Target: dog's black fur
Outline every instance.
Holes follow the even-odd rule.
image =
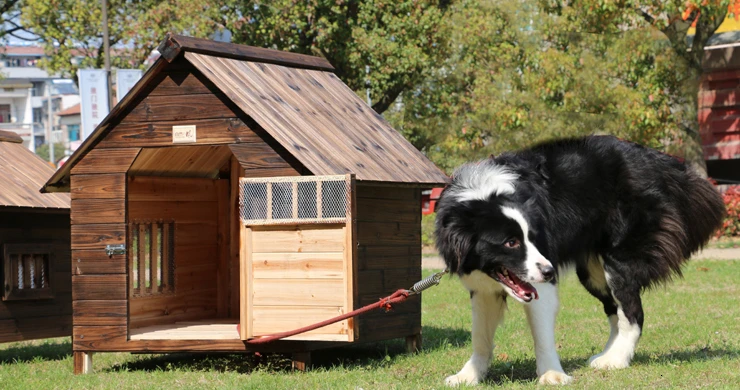
[[[504,154],[459,168],[438,202],[436,228],[437,246],[450,270],[464,276],[477,269],[495,278],[491,269],[503,267],[520,275],[525,248],[517,254],[498,244],[511,237],[522,241],[527,237],[556,269],[574,265],[582,284],[602,302],[607,316],[616,314],[619,303],[630,323],[644,324],[640,297],[641,291],[681,274],[681,265],[696,251],[701,248],[720,225],[725,211],[721,197],[712,185],[679,160],[651,149],[609,136],[591,136],[545,143],[523,151]],[[480,173],[503,168],[516,176],[513,193],[494,194],[484,199],[459,199],[460,192],[469,188],[472,177]],[[588,263],[598,256],[609,278],[608,290],[595,285]],[[501,205],[519,209],[528,222],[529,232],[524,232],[501,212]]]

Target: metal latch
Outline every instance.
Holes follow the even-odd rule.
[[[122,255],[126,253],[126,248],[124,244],[117,244],[115,245],[106,245],[106,246],[105,250],[107,255],[110,257],[114,255]]]

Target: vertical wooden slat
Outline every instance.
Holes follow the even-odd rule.
[[[232,294],[229,271],[229,264],[230,256],[229,249],[230,231],[229,208],[229,195],[228,180],[217,180],[215,188],[217,203],[217,210],[218,242],[217,240],[218,252],[217,281],[218,285],[217,292],[217,315],[220,319],[229,317],[229,311],[230,295]]]
[[[229,201],[230,225],[230,248],[229,271],[232,290],[230,304],[230,317],[236,317],[240,312],[241,308],[239,290],[234,291],[235,288],[240,285],[240,236],[239,191],[239,178],[244,175],[243,169],[236,158],[232,156],[231,162],[230,179],[230,197]]]
[[[24,284],[24,289],[29,289],[31,285],[30,280],[30,264],[32,259],[32,255],[28,255],[24,254],[23,256],[22,254],[23,264],[23,269],[22,276]]]
[[[253,307],[252,300],[252,281],[250,280],[252,263],[252,229],[242,224],[240,226],[240,303],[240,339],[245,340],[252,336],[252,311]]]
[[[137,265],[134,261],[134,255],[139,253],[134,250],[134,236],[138,234],[138,230],[134,231],[135,229],[135,224],[129,224],[128,232],[127,243],[126,247],[128,248],[127,253],[129,266],[127,267],[129,274],[128,280],[129,288],[129,297],[133,297],[135,294],[135,287],[138,277],[139,276],[135,274],[134,270],[138,271]]]
[[[149,269],[151,282],[150,283],[151,287],[150,291],[153,293],[160,291],[158,284],[158,271],[159,273],[158,260],[161,246],[161,242],[157,238],[159,226],[160,225],[157,221],[153,221],[149,226],[150,236],[150,265]]]
[[[169,275],[173,274],[171,267],[171,255],[172,230],[172,222],[164,222],[162,225],[162,245],[161,249],[162,263],[162,291],[168,291],[172,289],[172,283],[174,282]]]
[[[347,224],[345,228],[345,235],[346,239],[345,250],[345,279],[346,291],[345,304],[346,310],[350,311],[354,309],[354,304],[359,300],[356,277],[358,268],[358,254],[356,250],[357,225],[356,222],[357,218],[356,195],[356,187],[355,176],[351,174],[347,177],[349,184],[347,200],[349,203],[347,206]],[[348,320],[348,341],[352,342],[359,337],[358,332],[359,330],[358,321],[352,318]]]
[[[147,295],[146,274],[146,256],[147,252],[146,247],[146,238],[147,224],[142,222],[138,224],[138,273],[139,295],[143,296]]]

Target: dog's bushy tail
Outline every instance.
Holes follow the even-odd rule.
[[[722,197],[718,191],[708,180],[701,177],[697,174],[691,172],[688,177],[687,186],[684,190],[688,197],[688,206],[683,210],[686,221],[688,246],[689,254],[696,252],[704,246],[711,237],[722,225],[723,220],[726,214],[726,210]]]

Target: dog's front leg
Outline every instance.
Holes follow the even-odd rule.
[[[493,342],[496,329],[503,318],[505,307],[504,296],[499,293],[493,293],[489,291],[471,290],[472,318],[472,339],[473,353],[470,359],[457,374],[447,377],[445,383],[449,386],[457,386],[461,384],[477,384],[484,378],[490,365],[494,346]]]
[[[559,309],[559,303],[556,286],[550,283],[533,284],[538,292],[539,298],[524,306],[528,321],[534,340],[537,370],[540,384],[566,384],[571,382],[572,378],[564,373],[556,349],[554,332],[556,315]]]

